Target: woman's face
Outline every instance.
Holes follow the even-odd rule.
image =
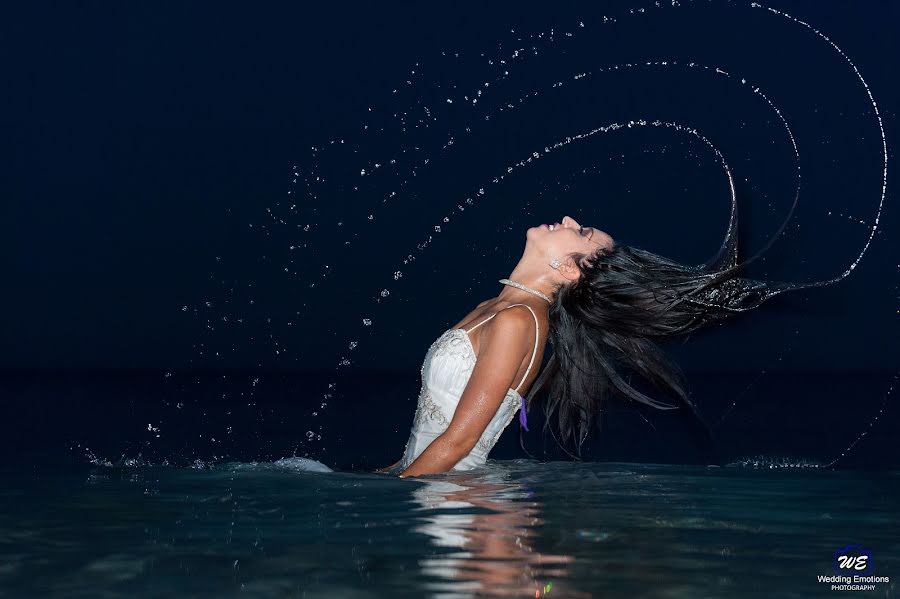
[[[576,252],[592,255],[601,247],[609,250],[613,244],[613,239],[608,234],[601,230],[590,226],[584,226],[569,216],[564,216],[560,222],[551,224],[543,224],[537,227],[533,227],[528,230],[528,239],[546,256],[562,260],[571,253]]]

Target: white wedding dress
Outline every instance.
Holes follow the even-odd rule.
[[[420,371],[422,384],[411,432],[402,457],[399,463],[386,470],[387,473],[398,474],[404,470],[440,435],[447,429],[476,363],[477,358],[468,333],[494,317],[496,313],[468,329],[448,329],[431,346],[426,354]],[[535,321],[536,327],[535,343],[530,363],[518,386],[507,391],[502,403],[473,449],[451,469],[455,471],[469,470],[485,464],[489,453],[520,408],[524,408],[524,400],[517,390],[527,378],[535,359],[539,336],[538,320],[533,310],[525,304],[514,304],[502,309],[521,305],[529,309]],[[520,416],[521,421],[525,426],[525,419]]]

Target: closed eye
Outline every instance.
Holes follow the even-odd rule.
[[[587,238],[589,240],[593,239],[592,238],[594,233],[594,229],[593,228],[589,228],[590,233]],[[579,231],[580,234],[583,234],[584,230],[584,227],[582,226]]]

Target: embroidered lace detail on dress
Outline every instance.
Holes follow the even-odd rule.
[[[456,356],[465,358],[467,363],[474,365],[476,358],[471,350],[471,344],[469,340],[451,336],[450,333],[457,331],[467,335],[463,329],[448,329],[432,343],[426,353],[426,357],[429,353],[433,354],[441,351],[445,351]],[[420,379],[424,381],[424,373],[425,365],[428,361],[427,356],[420,367]]]
[[[467,332],[460,329],[449,329],[434,341],[429,348],[428,352],[433,356],[441,353],[463,358],[467,364],[474,366],[476,359],[472,352],[469,340],[450,334],[457,331],[467,336]],[[427,418],[436,421],[446,429],[449,425],[449,420],[434,400],[428,387],[424,383],[426,358],[420,369],[420,374],[423,385],[417,403],[417,409],[414,419],[415,426],[421,426]]]
[[[477,359],[475,355],[466,331],[462,329],[448,329],[433,345],[435,354],[439,352],[450,354],[465,359],[466,364],[474,366]],[[458,333],[457,337],[451,333]]]
[[[415,419],[416,426],[421,426],[424,422],[425,418],[429,418],[436,421],[445,428],[449,426],[449,421],[441,410],[440,406],[435,403],[429,389],[426,385],[421,391],[418,403],[418,407]]]

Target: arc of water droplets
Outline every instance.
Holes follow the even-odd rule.
[[[506,56],[506,59],[500,58],[496,59],[500,65],[507,65],[507,60],[511,61],[517,61],[521,62],[523,58],[531,55],[524,53],[524,48],[521,48]],[[790,132],[789,127],[778,110],[764,94],[761,94],[776,112],[788,130],[794,149],[796,156],[796,144],[794,143],[793,136]],[[504,70],[502,74],[494,78],[493,80],[484,82],[485,93],[488,90],[490,83],[496,83],[508,78],[509,72]],[[539,95],[539,91],[536,90],[530,94],[526,94],[519,98],[519,105],[506,102],[505,106],[510,109],[516,108],[522,104],[523,100],[527,99],[531,95],[535,96]],[[449,141],[442,146],[441,151],[446,149],[454,143],[454,135],[448,131]],[[554,29],[551,28],[547,37],[551,45],[554,41]],[[603,16],[603,24],[612,23],[616,22],[616,19]],[[576,80],[587,77],[591,72],[574,75],[573,79]],[[624,65],[616,65],[608,69],[598,69],[598,71],[617,70]],[[429,235],[429,238],[422,244],[417,247],[423,250],[432,239]],[[563,81],[560,81],[551,85],[551,89],[563,86]],[[271,219],[276,223],[287,224],[282,220],[277,220],[269,211]],[[414,260],[414,256],[411,253],[403,263],[406,264]],[[396,195],[396,192],[392,192],[389,196],[382,201],[382,205],[386,203],[387,199]],[[425,158],[423,162],[418,166],[424,166],[428,164],[430,160],[429,158]],[[474,93],[479,99],[482,95],[482,90],[479,89]],[[298,174],[295,165],[293,175],[295,176],[294,181],[296,184]],[[539,39],[543,37],[545,33],[541,33],[536,36],[532,34],[531,39],[536,37]],[[490,120],[491,117],[496,115],[487,114],[483,116],[485,120]],[[367,172],[366,168],[361,168],[361,176],[365,176]],[[640,66],[627,63],[624,67],[630,68]],[[715,71],[721,74],[728,74],[722,70],[715,67]],[[472,198],[467,198],[465,203],[471,205],[473,202]],[[456,207],[461,213],[464,209],[461,203]],[[571,38],[574,34],[565,31],[565,36]],[[661,61],[653,64],[667,65],[667,61]],[[435,232],[440,232],[440,225],[435,225]],[[583,29],[585,26],[583,22],[579,22],[578,27]],[[646,10],[643,8],[638,8],[637,13],[642,13]],[[635,9],[630,9],[628,14],[635,15]],[[368,218],[370,222],[374,219],[374,215],[370,214]],[[449,222],[450,218],[445,216],[442,222]],[[661,4],[657,1],[655,4],[656,8],[661,8]],[[533,47],[534,55],[538,54],[537,47]],[[504,106],[500,104],[499,111],[504,112]],[[488,59],[488,63],[492,65],[494,64],[493,59]],[[758,87],[753,90],[757,93],[761,93]],[[381,163],[375,162],[374,167],[379,167]],[[397,161],[391,158],[390,163],[393,164]],[[406,182],[406,181],[400,184],[401,188],[405,186]],[[305,225],[304,230],[309,230],[309,225]],[[471,132],[470,128],[466,126],[466,132]],[[673,2],[672,6],[678,6],[677,2]],[[316,283],[312,283],[309,287],[313,288]],[[689,66],[694,67],[695,63],[691,63]],[[419,68],[419,63],[416,63],[415,67]],[[323,273],[323,278],[327,273],[327,266],[326,268],[326,273]],[[413,174],[415,174],[415,166],[413,169]],[[468,99],[468,94],[463,97]],[[334,139],[330,142],[334,145]],[[678,63],[672,61],[673,65]],[[344,140],[341,140],[341,144],[343,144]],[[314,146],[313,150],[318,150]],[[349,241],[344,243],[349,245]],[[710,67],[702,67],[706,69]],[[742,83],[746,82],[742,79]],[[319,180],[319,176],[315,179]],[[430,111],[427,112],[430,116]],[[293,192],[288,191],[289,194]],[[647,63],[649,66],[651,63]],[[408,81],[407,83],[412,83]],[[448,102],[450,101],[448,97]]]
[[[882,141],[883,161],[883,170],[882,193],[869,238],[859,257],[850,268],[855,267],[871,243],[880,220],[881,213],[886,195],[888,156],[886,138],[882,119],[877,104],[869,87],[856,66],[839,46],[813,26],[784,12],[764,6],[756,2],[751,2],[750,6],[754,8],[762,8],[802,25],[813,32],[833,47],[848,63],[865,89],[873,108],[877,121]]]
[[[729,78],[733,77],[728,72],[721,68],[698,64],[694,62],[682,65],[676,61],[649,61],[642,64],[627,63],[606,68],[598,68],[597,72],[604,72],[622,69],[623,70],[645,66],[686,66],[690,68],[701,68]],[[798,176],[797,193],[799,193],[800,180],[799,171],[799,154],[795,138],[788,124],[780,110],[758,86],[751,84],[749,86],[753,93],[762,97],[776,114],[784,127],[789,138],[797,161]],[[877,227],[880,211],[880,207],[868,241],[865,245],[857,258],[843,274],[831,282],[835,282],[847,275],[856,267],[867,249]],[[574,76],[573,80],[579,80],[584,79],[593,73],[589,71]],[[420,250],[425,248],[433,239],[430,235],[427,240],[417,246]],[[522,99],[532,96],[537,96],[540,92],[535,91],[520,98],[520,106]],[[552,88],[562,88],[562,82],[553,83]],[[507,104],[507,108],[517,108],[515,104]],[[741,77],[741,83],[746,84],[748,79]],[[436,225],[434,230],[440,233],[440,225]],[[472,205],[472,198],[467,198],[466,203]],[[465,209],[460,205],[456,210],[461,211]],[[449,217],[444,217],[443,222],[449,222]],[[403,262],[406,264],[411,261],[409,257]],[[498,182],[502,177],[495,178],[494,183]],[[478,194],[483,196],[483,187]],[[864,220],[857,220],[862,224],[866,224]],[[504,111],[502,105],[499,110]],[[763,249],[759,254],[765,253]],[[490,118],[489,114],[484,118]],[[750,260],[755,260],[755,256]]]
[[[788,124],[781,111],[761,89],[761,87],[748,82],[747,78],[742,76],[732,76],[729,72],[719,67],[706,65],[693,62],[684,64],[674,60],[659,60],[640,63],[626,63],[609,67],[601,67],[594,70],[599,73],[635,69],[645,67],[660,67],[681,66],[693,69],[702,69],[730,79],[736,79],[740,77],[741,84],[746,86],[755,94],[763,98],[776,114],[786,130],[799,166],[799,154],[795,138]],[[519,104],[506,104],[507,109],[517,109],[523,106],[522,100],[540,95],[540,90],[533,90],[522,97]],[[572,76],[571,80],[576,82],[587,79],[595,71],[585,71]],[[840,214],[853,222],[872,227],[868,222],[853,216]],[[561,89],[565,83],[561,80],[551,85],[549,89]],[[868,246],[868,243],[860,254],[860,259]],[[876,226],[871,234],[874,235],[877,230]],[[499,111],[504,111],[504,107],[500,106]]]
[[[882,120],[875,101],[870,89],[856,66],[843,51],[826,36],[807,23],[781,11],[766,7],[756,2],[752,2],[748,5],[753,8],[764,8],[804,26],[813,31],[827,42],[847,60],[864,87],[874,108],[882,138],[884,163],[882,195],[875,218],[874,223],[871,227],[869,238],[858,256],[843,274],[829,282],[836,282],[850,273],[858,264],[867,250],[876,232],[886,193],[887,169],[887,145]],[[799,161],[799,156],[794,137],[788,125],[781,112],[759,88],[751,85],[753,92],[763,97],[776,113],[788,132],[795,154]],[[717,67],[712,67],[715,73],[730,77],[729,72]],[[646,62],[645,66],[658,65],[667,66],[667,61]],[[587,76],[583,73],[575,76],[573,80],[578,80]],[[433,239],[429,236],[428,240],[418,248],[422,249]],[[625,63],[627,68],[638,66],[630,63]],[[660,2],[656,1],[654,7],[661,8]],[[514,104],[507,103],[507,108],[515,108]],[[673,0],[671,6],[679,6],[679,3]],[[644,13],[644,8],[638,8],[637,13]],[[696,63],[689,63],[689,67],[697,67]],[[699,65],[702,69],[710,69],[711,67]],[[630,9],[629,14],[635,14],[635,9]],[[741,78],[742,85],[746,83],[746,78]],[[562,86],[560,82],[550,87]],[[613,21],[604,17],[604,22]],[[620,65],[614,65],[613,69],[618,69]],[[675,61],[670,62],[674,65],[679,63]],[[483,189],[478,193],[483,196]],[[518,52],[513,56],[518,58]],[[535,91],[534,96],[539,92]],[[502,105],[499,110],[503,110]],[[602,71],[607,69],[598,69]]]
[[[645,12],[645,8],[641,8],[635,9],[631,8],[633,9],[629,9],[628,14],[635,15],[637,9],[637,14],[642,14]],[[519,59],[526,54],[521,54],[517,51],[511,55],[507,57],[511,60],[515,59]],[[772,107],[777,112],[783,123],[784,121],[781,115],[778,111],[776,107],[772,104],[764,94],[761,94]],[[507,78],[509,72],[504,72],[504,74],[494,79],[494,82]],[[608,18],[604,16],[603,19],[603,23],[616,22],[616,19]],[[715,72],[721,74],[728,75],[726,71],[715,67]],[[554,32],[552,28],[548,37],[549,40],[552,44]],[[450,135],[451,142],[444,145],[442,149],[446,149],[450,145],[452,145],[452,140],[454,136]],[[586,76],[587,75],[583,73],[575,76],[574,79],[577,80]],[[655,1],[653,5],[657,8],[663,8],[659,1]],[[838,48],[824,36],[821,36],[824,38],[836,48],[843,56],[843,52]],[[679,6],[681,5],[677,2],[672,1],[671,6],[673,7]],[[762,5],[755,3],[751,3],[750,6],[755,7],[762,7]],[[508,108],[514,108],[517,106],[510,103],[506,103]],[[562,86],[562,82],[558,82],[551,87]],[[583,22],[579,23],[579,28],[584,28],[584,23]],[[566,37],[572,37],[573,34],[566,32]],[[505,60],[499,59],[500,64],[506,64]],[[754,93],[760,93],[758,87],[754,89]],[[639,66],[637,65],[627,64],[626,67]],[[658,64],[666,65],[666,61],[659,63],[653,63]],[[491,115],[486,115],[484,119],[489,119]],[[489,64],[493,64],[493,60],[488,60]],[[485,82],[485,87],[489,86],[489,82]],[[615,69],[619,69],[619,65],[612,68]],[[365,169],[361,169],[361,173],[365,173]],[[450,219],[446,218],[443,220],[446,222]],[[539,93],[535,90],[534,95],[536,95]],[[694,63],[691,63],[691,67],[695,66]],[[424,164],[427,164],[428,159],[426,159]],[[807,25],[801,21],[797,21],[805,25]],[[535,53],[537,53],[537,49],[534,47]],[[673,60],[671,64],[677,64]],[[462,206],[459,206],[460,210],[463,210]],[[499,110],[503,111],[502,105]],[[872,236],[875,232],[875,229],[873,229]],[[543,34],[537,36],[539,39]],[[467,201],[467,203],[471,204],[471,201]],[[865,252],[865,247],[861,254]],[[419,66],[417,62],[416,64],[417,68]],[[742,83],[746,81],[743,78]],[[520,104],[523,98],[520,98]],[[482,94],[478,93],[478,97]],[[528,97],[527,93],[524,97]],[[391,196],[395,195],[393,192]],[[430,237],[428,241],[432,240]],[[702,67],[705,68],[710,68],[708,67]],[[393,159],[391,162],[394,163]],[[297,175],[296,171],[294,174]],[[782,12],[778,14],[783,14]],[[650,62],[646,64],[651,64]],[[866,86],[866,87],[868,91],[868,87]],[[340,141],[343,143],[343,140]],[[865,246],[868,247],[868,244]],[[877,114],[877,107],[876,112]],[[880,215],[880,208],[879,213]],[[371,214],[370,219],[371,221]],[[858,75],[858,69],[857,72]],[[870,96],[871,99],[871,93]],[[331,142],[334,143],[334,141]],[[468,199],[471,200],[471,198]],[[779,11],[774,11],[777,12]],[[851,64],[852,66],[852,61]],[[855,70],[855,65],[854,68]],[[874,104],[874,99],[873,102]],[[880,122],[880,117],[879,120]],[[846,59],[846,55],[845,56]]]

